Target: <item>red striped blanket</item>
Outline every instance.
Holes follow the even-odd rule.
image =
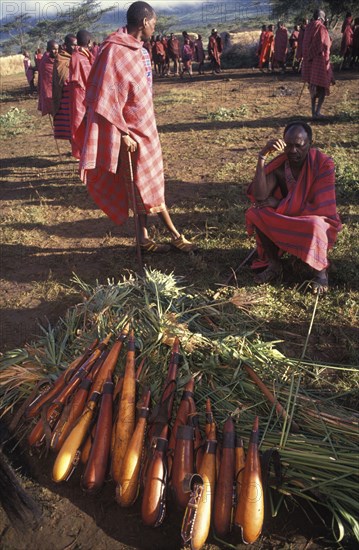
[[[121,29],[108,37],[103,44],[93,65],[88,80],[86,96],[86,103],[88,108],[85,140],[80,162],[81,177],[97,205],[117,224],[123,223],[128,217],[128,201],[126,185],[128,178],[124,154],[120,160],[121,134],[128,133],[138,144],[137,152],[133,157],[135,184],[147,213],[158,212],[165,208],[164,195],[164,181],[162,155],[155,119],[151,89],[148,84],[146,67],[142,42],[127,33],[125,29]]]
[[[53,123],[54,121],[54,135],[55,139],[71,140],[70,123],[70,95],[69,86],[66,82],[62,88],[62,94],[58,110],[54,116]]]
[[[85,121],[86,109],[85,103],[86,85],[93,61],[92,53],[80,47],[79,50],[73,53],[71,57],[69,75],[70,97],[70,120],[71,132],[72,154],[75,158],[80,158],[85,134],[86,125]]]
[[[280,251],[289,253],[296,256],[316,270],[321,270],[328,267],[327,251],[333,247],[342,226],[336,208],[335,183],[335,170],[333,160],[318,150],[311,148],[297,181],[292,178],[290,170],[286,169],[286,182],[288,190],[287,196],[283,199],[278,190],[276,197],[282,199],[276,209],[268,207],[260,208],[251,207],[246,214],[246,220],[248,235],[254,235],[256,226],[274,243],[279,247]],[[266,166],[266,175],[288,161],[286,155],[281,154]],[[252,267],[258,267],[267,263],[264,251],[257,236],[257,249],[260,262]],[[248,189],[248,193],[251,198],[251,184]]]

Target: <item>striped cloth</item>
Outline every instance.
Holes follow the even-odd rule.
[[[70,119],[70,93],[69,84],[65,83],[62,89],[62,94],[60,102],[60,106],[57,112],[54,116],[54,135],[55,139],[71,140]]]
[[[309,22],[306,28],[303,41],[302,52],[303,59],[302,70],[302,80],[310,85],[325,88],[327,96],[329,94],[329,88],[333,78],[333,73],[330,61],[330,55],[331,41],[325,25],[319,20]]]
[[[268,207],[260,208],[251,207],[246,213],[246,220],[248,235],[254,235],[255,226],[266,235],[272,242],[276,244],[282,253],[287,252],[299,258],[317,271],[328,267],[327,251],[333,247],[342,226],[336,208],[335,185],[335,170],[333,160],[313,147],[309,152],[297,181],[292,176],[285,154],[281,154],[266,166],[266,174],[270,173],[285,163],[285,174],[288,193],[284,199],[278,189],[275,196],[281,200],[276,209]],[[259,261],[252,267],[266,266],[267,260],[260,239],[256,236]],[[252,201],[250,184],[248,193]]]
[[[122,224],[127,219],[129,203],[127,189],[129,179],[128,170],[128,155],[123,149],[120,156],[121,134],[129,134],[138,144],[137,152],[133,156],[134,179],[139,198],[139,207],[143,206],[146,213],[159,212],[165,210],[163,165],[161,147],[155,121],[152,94],[148,81],[149,74],[148,57],[144,58],[142,42],[127,33],[126,29],[122,29],[110,35],[104,42],[92,67],[88,80],[86,96],[87,112],[88,117],[84,145],[80,161],[80,175],[96,203],[116,224]]]

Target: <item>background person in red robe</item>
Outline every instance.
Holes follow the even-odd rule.
[[[85,118],[86,112],[85,101],[86,85],[94,58],[90,50],[91,40],[91,34],[86,30],[79,30],[76,36],[78,49],[72,54],[69,69],[70,110],[71,143],[72,149],[72,155],[76,158],[80,158],[84,140],[86,127],[86,122]]]
[[[278,21],[274,40],[273,63],[273,69],[279,67],[281,70],[281,72],[285,72],[286,57],[287,53],[288,45],[288,32],[282,21]]]
[[[42,116],[53,113],[52,92],[53,69],[55,60],[58,54],[59,44],[54,40],[47,41],[47,49],[39,64],[38,79],[38,110],[41,112]]]
[[[261,71],[265,65],[269,69],[270,65],[272,61],[274,41],[273,25],[270,24],[266,33],[263,39],[263,43],[262,48],[260,55],[259,62],[259,68]]]
[[[351,58],[350,65],[351,68],[358,64],[359,58],[359,18],[355,18],[354,22],[353,39],[352,50],[352,54]]]
[[[161,39],[160,35],[158,35],[154,43],[152,53],[153,51],[153,59],[155,68],[155,72],[159,74],[159,76],[164,76],[166,55],[165,49]]]
[[[183,78],[185,72],[187,72],[191,78],[192,76],[192,66],[193,50],[190,44],[190,42],[189,38],[185,38],[183,46],[181,52],[182,64],[182,70],[180,74],[181,78]]]
[[[167,43],[167,49],[169,60],[173,62],[173,71],[174,75],[178,76],[179,74],[180,47],[180,45],[179,41],[176,36],[172,32],[169,39]],[[169,65],[169,69],[170,71],[170,67]]]
[[[194,58],[195,60],[198,64],[198,74],[203,75],[204,75],[204,70],[203,70],[205,58],[204,45],[203,47],[202,36],[198,33],[198,38],[195,40],[194,45]]]
[[[157,213],[172,237],[171,246],[186,253],[191,251],[196,247],[182,235],[178,231],[174,225],[165,204],[164,193],[164,177],[161,147],[155,120],[151,86],[148,79],[152,77],[150,62],[147,51],[142,47],[142,40],[148,39],[155,30],[156,16],[152,7],[145,2],[134,2],[127,11],[127,26],[110,35],[103,43],[89,75],[86,94],[87,114],[87,124],[85,140],[80,162],[81,176],[96,204],[117,224],[123,224],[128,217],[128,210],[131,205],[129,162],[128,152],[132,153],[132,158],[136,205],[140,228],[140,243],[143,251],[154,252],[169,251],[170,245],[159,245],[149,238],[147,227],[148,214]]]
[[[208,48],[208,53],[212,71],[212,74],[219,73],[221,72],[221,62],[220,58],[223,47],[222,43],[221,38],[218,34],[217,29],[212,29],[211,35],[209,39]]]
[[[30,88],[30,93],[35,93],[36,89],[34,82],[34,78],[36,69],[36,67],[32,66],[30,56],[28,52],[24,51],[23,53],[24,57],[23,61],[25,73],[25,75],[29,84]]]
[[[321,10],[315,10],[313,14],[313,18],[307,26],[304,34],[303,47],[302,80],[308,83],[311,98],[312,116],[314,119],[321,118],[321,109],[324,102],[325,96],[329,95],[330,85],[335,83],[334,80],[332,67],[330,61],[330,56],[331,42],[328,31],[325,25],[325,13]]]
[[[266,25],[262,25],[258,46],[256,54],[259,59],[261,54],[264,42],[265,37],[267,32],[267,27]],[[259,64],[259,61],[258,62]]]
[[[312,132],[310,126],[301,122],[293,122],[285,127],[283,139],[277,138],[269,140],[259,153],[255,177],[247,191],[254,205],[246,212],[247,233],[256,235],[258,256],[261,264],[257,262],[257,267],[267,265],[266,269],[254,278],[258,284],[273,282],[282,277],[281,255],[286,252],[299,258],[314,270],[314,277],[312,288],[314,293],[322,293],[328,289],[328,250],[332,248],[341,229],[341,224],[336,208],[335,183],[335,167],[332,159],[312,147]],[[281,153],[266,166],[265,161],[268,154],[274,152]]]
[[[303,43],[305,30],[308,23],[308,19],[303,19],[301,24],[300,25],[296,55],[296,58],[298,62],[298,69],[300,72],[301,68],[303,56],[302,54],[303,48]]]
[[[39,68],[39,65],[43,56],[41,48],[38,48],[35,52],[34,57],[35,65],[37,72]]]
[[[70,115],[70,99],[69,76],[69,68],[72,55],[76,48],[77,44],[76,36],[71,34],[65,35],[64,45],[59,52],[54,64],[53,77],[53,105],[54,127],[54,139],[71,140]]]
[[[289,38],[289,47],[290,49],[288,62],[289,64],[289,59],[290,60],[293,70],[296,70],[298,66],[297,57],[296,59],[296,54],[298,46],[299,30],[299,25],[294,25],[293,30]]]
[[[346,67],[347,62],[350,60],[352,52],[353,40],[353,36],[352,17],[350,12],[347,12],[346,17],[342,25],[341,31],[343,36],[342,37],[340,54],[343,58],[340,66],[340,70]]]

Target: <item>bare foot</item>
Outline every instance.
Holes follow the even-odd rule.
[[[311,285],[312,291],[312,293],[316,295],[319,294],[319,295],[328,292],[329,288],[328,281],[328,275],[326,270],[317,273]]]
[[[283,272],[281,264],[270,264],[265,270],[254,277],[255,284],[263,284],[267,283],[280,282],[283,276]]]

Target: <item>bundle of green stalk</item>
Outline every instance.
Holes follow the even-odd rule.
[[[289,498],[310,506],[320,517],[324,507],[333,514],[333,528],[336,538],[340,540],[348,534],[359,539],[359,507],[357,502],[359,443],[357,413],[343,406],[342,396],[336,396],[335,386],[316,378],[316,370],[326,366],[287,358],[277,351],[274,343],[260,341],[258,324],[252,319],[245,304],[235,307],[229,302],[215,302],[191,289],[186,289],[171,275],[148,271],[144,280],[133,275],[116,284],[112,282],[92,288],[76,279],[84,296],[83,302],[68,311],[67,315],[54,327],[44,331],[44,337],[22,350],[16,350],[3,356],[0,367],[0,405],[3,413],[12,411],[16,403],[24,401],[40,381],[53,383],[76,358],[98,337],[101,341],[108,335],[116,335],[130,321],[135,330],[137,362],[145,358],[146,367],[141,377],[141,385],[149,387],[153,404],[158,403],[167,374],[168,361],[175,336],[181,340],[182,361],[177,376],[176,404],[185,385],[193,377],[196,388],[195,399],[202,431],[205,424],[205,407],[207,399],[211,400],[215,420],[221,427],[229,415],[234,420],[237,434],[248,444],[254,419],[258,415],[261,429],[260,450],[277,449],[280,454],[284,478],[279,486],[270,477],[272,514],[276,515],[283,501]],[[124,371],[125,358],[120,356],[115,367],[115,383]],[[255,372],[270,393],[252,379],[250,369]],[[326,365],[332,370],[338,367]]]

